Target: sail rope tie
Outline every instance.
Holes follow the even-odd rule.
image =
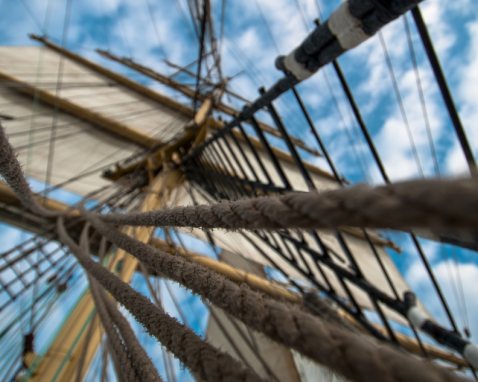
[[[161,379],[151,360],[143,348],[139,343],[135,335],[128,322],[118,310],[114,303],[106,295],[103,289],[95,280],[90,277],[89,280],[95,290],[96,298],[101,302],[113,323],[117,328],[119,333],[122,338],[131,363],[140,381],[145,382],[160,382]],[[80,239],[80,248],[87,257],[90,250],[89,249],[89,224],[87,223],[83,228]]]
[[[323,229],[347,226],[374,228],[387,228],[407,231],[420,228],[429,229],[439,232],[467,232],[475,236],[478,224],[478,179],[433,180],[414,180],[376,187],[365,185],[359,185],[336,190],[317,192],[291,193],[281,196],[270,196],[232,201],[226,201],[214,204],[163,209],[149,212],[124,214],[114,213],[102,215],[104,221],[120,225],[161,226],[190,227],[194,228],[255,229],[275,230],[285,228]]]
[[[190,329],[183,325],[154,305],[147,298],[136,291],[112,273],[95,262],[88,256],[82,252],[79,247],[66,232],[62,216],[57,219],[58,232],[61,242],[68,246],[88,274],[100,284],[140,322],[151,335],[158,339],[160,343],[180,360],[188,368],[206,381],[236,380],[241,381],[258,381],[262,380],[252,370],[245,367],[231,356],[217,349],[203,340]]]
[[[260,332],[277,342],[292,348],[353,381],[404,381],[416,380],[425,381],[462,381],[460,377],[444,369],[401,352],[386,344],[382,344],[364,335],[354,333],[307,313],[296,304],[292,305],[285,302],[272,299],[252,290],[244,284],[240,285],[207,268],[179,256],[174,256],[156,249],[124,234],[113,227],[99,220],[95,214],[85,212],[85,216],[98,233],[104,236],[113,244],[131,254],[151,270],[155,270],[163,276],[179,283],[239,320],[251,328]]]

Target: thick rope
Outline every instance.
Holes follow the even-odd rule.
[[[116,276],[95,262],[89,257],[84,255],[80,249],[66,232],[63,222],[63,218],[59,218],[57,226],[60,239],[72,252],[89,275],[97,280],[116,300],[127,308],[132,314],[146,329],[151,335],[155,337],[188,368],[206,381],[220,381],[224,380],[237,381],[258,381],[262,380],[251,370],[246,368],[229,355],[220,351],[197,336],[192,330],[181,324],[154,305],[145,297],[134,290]]]
[[[461,378],[445,370],[420,361],[361,335],[353,334],[284,303],[275,301],[234,283],[203,267],[158,251],[101,223],[89,213],[88,218],[97,230],[119,247],[133,254],[141,261],[182,284],[257,330],[285,345],[293,348],[352,380],[361,381],[455,381]],[[236,229],[241,227],[278,229],[284,226],[310,228],[349,225],[362,225],[377,227],[404,228],[382,216],[390,216],[408,228],[417,227],[417,222],[426,226],[475,227],[477,220],[473,213],[477,210],[476,182],[469,180],[456,181],[417,181],[376,188],[361,186],[318,194],[293,194],[277,198],[265,198],[214,205],[166,210],[161,225],[180,225],[210,228],[220,227]],[[65,231],[63,219],[58,218],[58,230],[63,242],[69,246],[85,269],[138,319],[147,329],[188,367],[206,380],[259,380],[258,376],[242,367],[237,361],[202,341],[193,332],[159,310],[145,298],[81,252]],[[0,134],[0,171],[26,207],[40,214],[50,213],[36,204],[16,158],[2,130]],[[159,211],[151,214],[109,215],[109,221],[131,224],[123,219],[139,218],[141,226]],[[262,227],[257,226],[257,221],[261,221]]]
[[[123,343],[119,333],[111,321],[107,310],[101,297],[98,292],[98,286],[95,280],[89,277],[90,284],[90,288],[100,320],[107,336],[107,340],[111,349],[117,376],[121,380],[125,382],[141,382],[141,380],[138,376],[127,353],[127,349]]]
[[[122,314],[118,310],[114,303],[107,297],[101,289],[98,290],[104,302],[107,310],[121,334],[128,349],[128,353],[130,356],[135,370],[142,382],[151,381],[162,381],[150,358],[147,354],[144,349],[139,343],[129,324]]]
[[[110,319],[112,319],[113,323],[117,328],[125,346],[127,354],[139,380],[142,382],[160,382],[161,379],[151,360],[138,341],[128,322],[118,310],[116,306],[106,295],[103,290],[94,279],[89,278],[92,289],[95,289],[94,293],[106,310]],[[83,255],[87,257],[89,253],[88,224],[86,224],[81,234],[80,243],[80,249],[83,253]]]
[[[15,193],[23,205],[33,212],[43,216],[58,216],[58,214],[48,210],[43,207],[36,202],[33,194],[23,174],[21,166],[16,156],[12,147],[8,141],[3,128],[0,125],[0,174],[5,180]]]
[[[87,218],[97,231],[118,247],[130,253],[149,268],[159,271],[163,276],[178,282],[252,328],[263,333],[272,339],[286,346],[291,347],[314,360],[354,381],[366,382],[373,381],[423,381],[427,382],[438,381],[460,381],[459,377],[443,369],[400,352],[385,344],[381,344],[363,335],[352,333],[332,323],[311,315],[294,305],[268,298],[259,293],[253,291],[246,286],[237,284],[203,266],[191,262],[179,256],[172,256],[136,240],[101,222],[92,214],[86,213]]]
[[[354,226],[374,228],[386,228],[407,230],[424,228],[438,231],[468,229],[475,233],[478,222],[478,196],[478,178],[454,180],[416,180],[378,187],[359,185],[343,189],[323,192],[295,193],[277,197],[273,196],[192,207],[182,207],[135,214],[109,214],[102,217],[106,221],[118,224],[238,229],[325,228],[344,226]],[[36,202],[12,148],[2,128],[0,126],[0,172],[22,203],[32,211],[44,216],[56,216]]]
[[[408,230],[416,228],[428,228],[440,231],[466,229],[476,231],[478,224],[478,179],[460,179],[458,180],[415,180],[377,187],[359,185],[343,189],[320,192],[292,193],[282,196],[271,196],[235,201],[220,202],[216,204],[164,209],[150,212],[122,214],[113,213],[105,215],[101,218],[109,223],[131,225],[239,229],[272,229],[291,228],[316,229],[346,226]]]

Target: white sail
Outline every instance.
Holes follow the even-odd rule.
[[[18,149],[18,157],[27,175],[44,182],[48,165],[49,143],[52,125],[56,125],[55,132],[58,141],[54,144],[51,168],[51,183],[58,184],[71,178],[125,159],[141,149],[138,145],[98,126],[77,116],[73,116],[52,105],[36,102],[34,97],[22,95],[18,91],[19,83],[4,80],[0,93],[0,104],[6,105],[2,109],[4,116],[2,123],[13,146]],[[36,87],[87,110],[95,112],[112,121],[124,125],[133,131],[164,142],[181,132],[182,128],[189,118],[172,109],[152,101],[90,69],[46,48],[16,47],[0,47],[0,72],[19,81]],[[67,184],[63,188],[82,195],[111,183],[100,177],[101,172],[96,171],[91,175]],[[60,77],[61,89],[56,95],[56,82]]]
[[[294,359],[290,350],[274,342],[263,335],[256,332],[250,329],[239,321],[227,315],[221,310],[212,306],[206,333],[206,337],[209,342],[232,355],[239,360],[244,362],[266,380],[273,380],[287,382],[297,382],[301,380],[294,362]],[[264,276],[264,273],[260,265],[251,261],[238,256],[225,250],[220,256],[220,260],[251,273]]]

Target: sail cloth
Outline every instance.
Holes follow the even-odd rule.
[[[322,249],[312,235],[307,232],[302,232],[302,237],[296,232],[290,231],[286,234],[287,238],[281,241],[285,236],[279,232],[270,232],[266,234],[269,242],[280,246],[281,252],[288,254],[289,260],[279,255],[277,251],[253,232],[229,231],[221,229],[215,229],[209,232],[218,246],[226,250],[263,265],[281,269],[289,277],[302,282],[312,287],[318,287],[311,284],[307,273],[310,272],[319,285],[325,288],[333,288],[338,296],[348,299],[349,296],[342,282],[343,278],[337,275],[331,267],[323,265],[319,268],[313,260],[310,252],[302,251],[302,257],[298,254],[294,244],[304,240],[308,249],[319,254],[323,253]],[[347,249],[352,253],[358,266],[364,277],[369,283],[393,299],[398,295],[401,299],[410,288],[386,251],[383,245],[375,245],[374,250],[364,237],[353,236],[346,233],[342,234],[345,244],[340,243],[335,232],[320,230],[318,235],[323,244],[327,249],[335,266],[353,272],[354,268],[346,253]],[[348,280],[344,282],[359,305],[372,311],[376,311],[377,307],[368,294]],[[298,169],[282,159],[280,162],[290,182],[296,190],[307,190],[306,185]],[[317,173],[312,173],[312,178],[318,190],[338,188],[339,184],[326,175],[321,176]],[[176,205],[193,205],[193,200],[188,190],[193,189],[187,184],[176,191]],[[195,201],[200,204],[209,204],[213,199],[205,190],[199,192],[193,190]],[[400,323],[406,323],[402,316],[380,304],[386,316]],[[208,240],[205,232],[199,229],[185,229],[184,231],[192,234],[203,240]],[[261,155],[265,167],[270,169],[270,174],[276,177],[272,163],[268,160],[266,155]],[[387,279],[387,274],[396,291],[396,295]],[[291,264],[292,252],[297,264]],[[249,159],[254,163],[251,155]],[[275,181],[279,182],[278,177]],[[383,269],[387,272],[386,276]]]
[[[261,334],[250,329],[238,320],[228,315],[218,308],[211,306],[210,311],[206,334],[206,338],[208,342],[228,353],[237,359],[242,361],[251,368],[261,377],[265,380],[273,381],[294,382],[299,382],[300,378],[295,366],[291,351],[283,346],[278,344]],[[228,251],[223,251],[219,257],[220,260],[235,267],[257,275],[264,276],[264,271],[260,265]]]
[[[77,176],[125,159],[145,148],[118,136],[86,120],[65,112],[52,105],[36,102],[34,97],[25,95],[18,92],[20,85],[15,81],[9,81],[3,75],[0,90],[0,102],[2,106],[2,125],[5,129],[11,143],[17,150],[19,160],[23,164],[26,175],[44,182],[47,170],[52,126],[56,126],[54,134],[56,138],[51,166],[51,184],[57,184]],[[25,46],[17,47],[0,47],[0,73],[48,92],[87,110],[94,112],[115,123],[124,125],[133,131],[164,142],[181,132],[182,128],[189,118],[174,110],[151,100],[74,61],[46,48]],[[101,170],[88,175],[64,186],[67,190],[83,195],[111,183],[101,178]],[[60,91],[57,90],[57,80],[61,82]]]

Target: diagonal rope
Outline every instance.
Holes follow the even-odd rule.
[[[138,321],[142,323],[148,332],[157,339],[192,371],[196,373],[203,379],[207,381],[216,381],[225,379],[243,381],[259,381],[260,379],[253,371],[246,369],[236,360],[205,342],[191,330],[178,322],[153,304],[145,297],[134,290],[120,279],[84,254],[67,233],[63,223],[63,218],[59,218],[57,223],[60,240],[68,246],[88,274],[97,280],[116,300],[127,308]]]
[[[113,360],[117,375],[120,381],[127,382],[131,381],[134,382],[140,382],[140,381],[133,368],[128,356],[127,350],[123,345],[120,335],[112,323],[103,301],[99,295],[97,286],[94,280],[89,277],[90,284],[90,288],[95,304],[96,309],[100,318],[102,325],[105,330],[107,337],[107,341],[111,350]]]
[[[16,194],[22,204],[37,214],[45,216],[55,216],[54,213],[46,209],[37,203],[22,172],[21,166],[17,159],[12,147],[9,143],[3,128],[0,125],[0,173]]]
[[[454,380],[453,376],[440,369],[436,369],[388,348],[346,332],[341,329],[323,322],[295,308],[291,310],[288,305],[267,299],[243,286],[239,286],[208,270],[179,258],[160,252],[121,233],[102,223],[93,215],[87,213],[87,218],[98,231],[119,247],[133,254],[147,265],[162,272],[166,276],[184,285],[255,329],[262,332],[277,341],[293,348],[350,378],[359,381],[371,381],[370,370],[374,371],[377,380]],[[206,379],[216,380],[225,373],[252,379],[256,377],[223,354],[208,347],[190,331],[160,311],[146,299],[89,258],[85,257],[67,234],[60,218],[58,222],[61,238],[74,252],[82,265],[118,300],[128,308],[146,327],[153,334],[187,365]],[[7,173],[9,182],[15,190],[21,189],[15,182],[23,183],[25,195],[21,195],[28,205],[33,201],[33,197],[24,178],[16,158],[1,156],[0,171],[5,177],[5,171],[12,163],[18,165],[13,173]],[[437,189],[428,184],[427,196],[431,198]],[[1,149],[7,147],[13,153],[6,139],[0,139]],[[173,332],[183,333],[178,342],[172,341]],[[351,192],[356,194],[358,187],[331,192]],[[314,203],[304,211],[312,214],[316,211]],[[293,194],[291,199],[300,198],[310,194]],[[376,199],[377,195],[367,195],[372,199]],[[471,191],[477,190],[471,182]],[[455,181],[453,189],[458,189]],[[277,202],[272,207],[277,209]]]
[[[273,196],[259,197],[234,201],[226,201],[215,204],[164,209],[149,212],[122,214],[114,213],[103,215],[102,219],[107,222],[118,224],[148,226],[169,226],[203,228],[248,229],[274,229],[291,228],[316,229],[347,226],[351,226],[405,230],[423,228],[441,231],[449,229],[453,231],[462,228],[475,231],[478,224],[478,199],[477,195],[478,179],[458,179],[456,180],[419,180],[402,182],[376,187],[361,185],[335,190],[319,192],[290,193],[282,196]]]
[[[416,84],[425,125],[426,132],[429,146],[429,150],[432,156],[434,167],[435,175],[440,176],[440,171],[438,157],[436,148],[434,142],[431,127],[429,115],[427,108],[424,92],[421,79],[420,72],[418,67],[417,56],[415,50],[410,28],[408,20],[406,14],[402,18],[403,20],[407,38],[407,43],[410,57],[413,65],[415,76]]]
[[[97,219],[93,214],[86,213],[86,218],[98,232],[118,247],[133,255],[147,266],[160,272],[164,276],[181,284],[252,328],[264,334],[277,342],[294,349],[316,361],[354,381],[407,381],[411,380],[430,381],[452,381],[460,379],[446,371],[397,351],[385,344],[380,344],[371,339],[359,334],[352,333],[307,313],[296,306],[268,298],[244,285],[239,285],[208,269],[178,256],[173,256],[155,249],[124,234]]]
[[[118,310],[113,302],[106,295],[103,290],[94,279],[89,278],[92,289],[96,289],[95,293],[96,297],[105,308],[108,316],[116,327],[124,343],[124,347],[138,378],[142,382],[160,382],[161,379],[151,360],[143,348],[139,343],[135,335],[128,322]],[[88,235],[90,226],[86,224],[83,229],[80,240],[80,248],[87,256],[89,252],[89,240]]]

